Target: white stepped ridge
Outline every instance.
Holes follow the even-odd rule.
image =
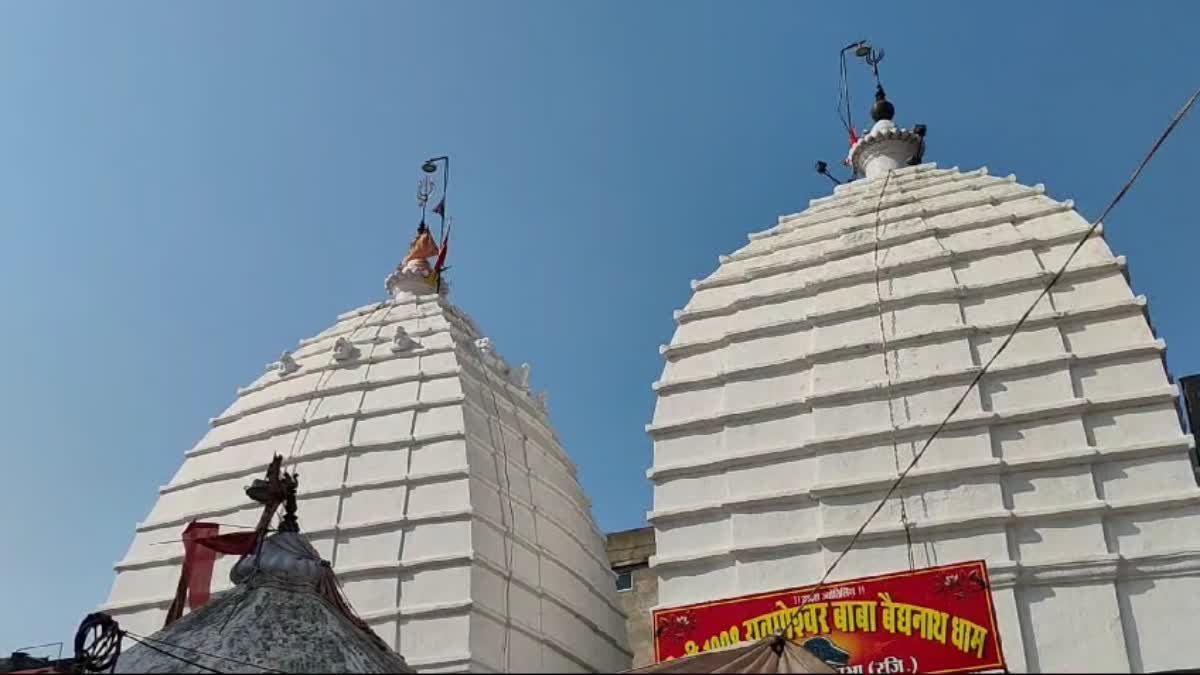
[[[877,212],[884,177],[854,181],[760,234],[698,282],[667,347],[650,434],[654,442],[653,480],[659,605],[667,607],[816,583],[1024,312],[1090,226],[1072,205],[1006,178],[923,165],[895,170]],[[992,572],[1002,643],[1011,671],[1150,671],[1194,667],[1200,656],[1189,618],[1200,608],[1200,493],[1192,468],[1193,441],[1182,430],[1174,388],[1164,368],[1165,344],[1151,332],[1144,298],[1133,296],[1122,259],[1109,251],[1098,227],[1065,273],[832,576],[834,580],[906,569],[910,566],[899,500],[904,499],[917,567],[985,557]]]
[[[301,345],[246,388],[191,450],[143,523],[139,524],[127,554],[116,566],[117,574],[105,610],[135,633],[152,634],[161,627],[178,578],[182,557],[181,530],[193,518],[253,526],[262,507],[246,500],[242,489],[262,473],[276,452],[300,475],[300,524],[321,556],[334,565],[351,605],[418,672],[612,672],[629,667],[624,620],[599,532],[571,461],[558,442],[540,398],[527,390],[528,367],[510,369],[466,315],[435,294],[400,293],[396,299],[343,314],[335,325]],[[212,583],[215,593],[232,587],[228,574],[236,557],[219,558]]]

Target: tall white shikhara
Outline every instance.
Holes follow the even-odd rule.
[[[528,368],[510,369],[464,314],[417,282],[412,293],[397,288],[394,300],[346,313],[330,329],[308,340],[245,389],[192,450],[136,533],[127,555],[119,562],[109,601],[103,608],[132,632],[148,635],[160,628],[177,582],[182,556],[180,532],[191,519],[253,526],[260,510],[242,491],[278,453],[300,477],[299,512],[303,529],[323,558],[332,562],[352,606],[417,671],[613,672],[629,666],[625,627],[600,533],[576,476],[576,467],[559,445],[542,402],[528,391]],[[220,558],[212,579],[214,592],[231,588],[228,573],[236,558]]]
[[[1007,179],[925,165],[894,169],[877,215],[887,165],[756,235],[695,288],[668,346],[652,425],[654,508],[649,517],[656,530],[659,603],[662,608],[817,582],[959,396],[1090,226],[1069,203]],[[1164,360],[1165,345],[1149,329],[1145,299],[1132,294],[1122,258],[1113,256],[1099,228],[833,575],[832,580],[908,569],[910,552],[899,512],[903,498],[917,567],[984,558],[990,566],[1004,652],[1012,671],[1149,671],[1194,667],[1200,658],[1191,618],[1200,607],[1200,492]],[[881,357],[881,307],[889,368]]]

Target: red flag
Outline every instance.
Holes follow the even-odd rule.
[[[853,126],[848,128],[850,140],[850,145],[852,146],[857,143],[859,139],[857,134]]]
[[[217,552],[197,547],[198,540],[210,536],[215,536],[220,527],[216,524],[191,521],[183,532],[184,554],[175,596],[168,610],[164,624],[164,628],[182,617],[185,603],[191,609],[196,609],[209,599],[212,574]]]
[[[445,261],[447,256],[450,231],[452,227],[452,223],[444,234],[432,274],[427,279],[427,283],[435,288],[440,294],[441,288],[441,280],[442,272],[445,266]]]
[[[432,212],[440,216],[445,217],[445,197],[439,201],[439,202],[432,210]]]
[[[220,525],[209,523],[203,523],[192,521],[183,533],[185,552],[185,568],[188,568],[188,608],[194,610],[209,600],[213,570],[217,555],[215,551],[197,545],[201,539],[217,535]]]
[[[448,230],[443,239],[435,265],[435,272],[440,272],[444,267],[445,260],[447,256],[448,248],[449,231]]]
[[[254,552],[258,539],[256,532],[250,531],[246,532],[239,532],[221,535],[208,536],[197,540],[199,545],[217,553],[231,555],[247,555]]]

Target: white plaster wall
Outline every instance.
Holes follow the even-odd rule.
[[[342,315],[335,326],[300,344],[293,354],[302,369],[283,377],[272,369],[246,387],[191,450],[137,532],[117,572],[105,610],[134,631],[147,635],[159,629],[177,582],[182,553],[178,534],[192,518],[252,526],[260,512],[244,495],[244,486],[262,473],[275,453],[285,456],[301,477],[299,521],[315,548],[335,566],[354,609],[418,671],[611,672],[627,668],[631,657],[604,544],[570,458],[559,444],[546,415],[502,358],[475,345],[480,334],[465,314],[431,296],[366,307]],[[336,362],[330,354],[338,337],[350,337],[360,354],[352,361]],[[396,326],[403,326],[419,347],[394,354],[390,340]],[[233,558],[219,558],[212,588],[226,589]]]
[[[661,607],[815,583],[1000,343],[1090,225],[1066,203],[1005,178],[922,165],[895,172],[878,215],[880,289],[875,284],[876,209],[882,181],[855,181],[766,231],[754,234],[707,279],[696,283],[668,346],[650,432],[655,444],[653,509]],[[1200,649],[1179,634],[1200,606],[1200,493],[1162,358],[1165,345],[1154,338],[1145,318],[1145,300],[1133,294],[1124,275],[1124,259],[1112,256],[1100,229],[1087,243],[917,466],[832,576],[837,579],[903,569],[910,563],[899,511],[902,498],[912,525],[916,565],[936,565],[985,556],[991,568],[1004,648],[1013,671],[1142,671],[1195,665]]]

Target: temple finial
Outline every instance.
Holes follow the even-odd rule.
[[[417,202],[422,212],[416,234],[404,259],[385,281],[385,287],[390,296],[398,297],[404,294],[427,293],[431,290],[442,293],[442,273],[445,268],[446,251],[449,235],[449,220],[446,214],[446,191],[448,187],[449,157],[443,156],[429,159],[420,167],[426,175],[418,183]],[[442,164],[442,186],[440,199],[431,211],[441,218],[440,244],[435,239],[426,223],[427,206],[435,190],[435,183],[429,175],[439,171],[439,163]],[[431,266],[430,259],[435,257],[437,261]]]
[[[285,496],[284,499],[284,505],[285,513],[281,521],[278,531],[283,532],[299,532],[298,522],[296,514],[297,510],[297,500],[296,496],[298,487],[298,474],[292,474],[284,473],[282,478]]]
[[[876,83],[874,102],[870,111],[873,124],[870,130],[859,139],[852,132],[852,144],[845,163],[849,165],[855,174],[870,179],[880,177],[895,169],[918,164],[924,159],[926,125],[916,125],[911,130],[898,127],[894,122],[896,108],[888,98],[879,78],[879,64],[884,56],[884,51],[870,46],[865,41],[850,46],[855,48],[855,55],[863,59],[871,67]]]

